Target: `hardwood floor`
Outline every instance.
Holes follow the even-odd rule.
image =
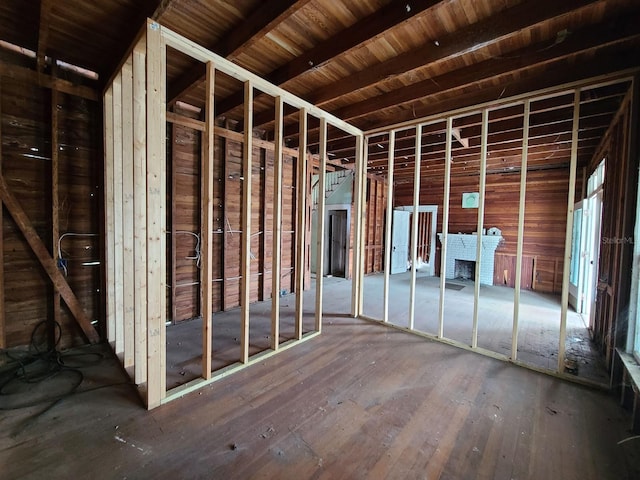
[[[343,317],[328,318],[322,335],[148,413],[143,409],[132,386],[120,384],[73,395],[52,405],[44,404],[24,409],[3,411],[0,423],[0,462],[3,478],[130,478],[427,479],[639,479],[640,440],[628,440],[629,414],[618,406],[613,396],[379,325]],[[79,391],[126,381],[115,360],[107,354],[100,365],[86,367]]]

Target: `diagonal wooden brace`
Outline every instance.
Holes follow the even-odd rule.
[[[59,270],[55,261],[48,251],[41,239],[33,227],[27,215],[17,200],[11,193],[2,175],[0,173],[0,199],[24,236],[34,253],[51,280],[55,288],[60,294],[90,343],[98,343],[100,339],[97,332],[91,323],[82,306]]]

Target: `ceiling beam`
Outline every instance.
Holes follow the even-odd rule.
[[[567,0],[560,2],[556,0],[540,0],[538,1],[521,3],[487,19],[470,25],[422,45],[415,49],[394,57],[384,62],[369,67],[316,90],[307,99],[312,103],[321,105],[345,95],[398,76],[432,63],[448,60],[497,43],[509,37],[554,18],[597,2],[597,0]]]
[[[576,33],[570,34],[564,42],[550,46],[537,44],[524,50],[511,53],[505,58],[494,58],[401,88],[330,112],[347,122],[381,110],[412,102],[418,99],[423,102],[425,97],[459,89],[481,81],[499,77],[557,62],[575,55],[640,38],[640,32],[637,26],[640,22],[640,14],[626,19],[623,25],[615,24],[608,26],[599,26],[597,36],[593,32],[593,26],[589,26]]]
[[[375,12],[361,19],[354,24],[320,43],[269,74],[264,78],[276,85],[281,85],[292,79],[297,77],[310,70],[318,68],[334,58],[361,44],[374,38],[440,3],[442,0],[414,0],[410,3],[393,1]],[[243,100],[242,91],[238,91],[219,103],[217,107],[218,112],[225,113],[242,104]]]
[[[311,0],[272,0],[268,2],[261,2],[260,6],[255,10],[243,21],[209,49],[215,53],[230,60],[236,58],[272,30],[280,23],[305,6]],[[200,61],[168,86],[168,103],[172,103],[198,85],[204,80],[205,72],[204,65]]]
[[[627,48],[618,50],[615,55],[610,55],[606,50],[601,52],[590,61],[570,65],[566,62],[560,62],[545,70],[529,76],[525,79],[509,83],[505,86],[478,83],[478,90],[449,96],[411,110],[407,110],[394,113],[392,123],[384,118],[371,121],[362,121],[355,124],[365,132],[383,127],[397,125],[403,122],[424,118],[444,112],[452,111],[472,105],[481,105],[499,101],[503,98],[513,97],[553,87],[617,72],[638,66],[637,55],[637,45],[631,45]]]
[[[40,0],[40,6],[39,25],[38,34],[37,49],[36,53],[37,57],[37,71],[40,73],[44,72],[46,65],[46,56],[48,44],[51,19],[51,15],[53,4],[53,0]]]

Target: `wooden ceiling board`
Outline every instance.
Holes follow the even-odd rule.
[[[113,62],[114,45],[118,45],[122,37],[128,34],[131,28],[128,22],[132,22],[141,17],[141,3],[134,0],[106,0],[98,2],[57,2],[53,4],[49,29],[49,37],[48,44],[50,51],[55,53],[58,58],[72,64],[95,71],[103,71],[106,60]],[[113,18],[123,18],[128,20],[115,22]]]
[[[39,26],[39,8],[34,7],[34,2],[30,2],[23,0],[2,0],[0,3],[0,39],[35,51],[37,48],[37,42]]]

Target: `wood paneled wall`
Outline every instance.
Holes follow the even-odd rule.
[[[366,220],[364,230],[365,251],[364,274],[374,273],[383,271],[384,267],[384,247],[385,217],[387,193],[388,188],[385,179],[377,179],[371,176],[366,179]]]
[[[567,168],[541,171],[529,171],[527,177],[527,187],[523,258],[523,272],[522,287],[545,292],[559,293],[561,289],[569,177]],[[504,239],[496,251],[496,265],[493,284],[514,286],[520,180],[520,172],[508,174],[487,174],[484,225],[486,229],[496,226],[501,230]],[[462,193],[478,191],[478,176],[452,176],[451,183],[449,233],[470,233],[477,230],[477,209],[462,208]],[[444,193],[442,180],[423,179],[420,194],[420,205],[437,205],[442,213]],[[395,186],[394,205],[408,205],[413,203],[411,184],[403,183]],[[442,232],[442,215],[438,215],[437,231]],[[439,248],[436,265],[439,269]]]
[[[58,257],[57,247],[59,238],[64,235],[60,245],[65,267],[59,269],[89,319],[98,321],[103,326],[101,246],[101,178],[102,165],[99,104],[95,101],[41,87],[35,84],[1,76],[0,87],[2,174],[11,193],[25,212],[37,235],[47,248],[54,262]],[[51,281],[11,215],[5,209],[2,215],[2,247],[3,281],[0,285],[4,298],[3,313],[4,325],[0,324],[0,347],[15,347],[29,344],[34,327],[43,320],[57,320],[63,329],[59,349],[86,342],[81,331],[63,302],[54,300],[56,295]]]
[[[200,164],[201,146],[200,131],[174,123],[171,127],[169,154],[171,161],[171,215],[172,267],[169,272],[173,292],[168,303],[168,318],[176,322],[200,316],[199,282],[200,276],[196,258],[196,235],[200,234]],[[242,167],[242,142],[235,139],[238,134],[221,127],[216,129],[214,165],[214,233],[213,252],[214,258],[212,299],[214,311],[226,310],[240,306],[240,266],[242,233],[242,193],[244,178]],[[249,299],[253,302],[271,299],[272,230],[274,183],[274,151],[264,142],[253,148],[252,175],[251,288]],[[294,292],[294,270],[296,195],[295,175],[297,158],[285,153],[283,167],[282,216],[281,291]],[[190,114],[186,111],[178,111],[183,117]]]

